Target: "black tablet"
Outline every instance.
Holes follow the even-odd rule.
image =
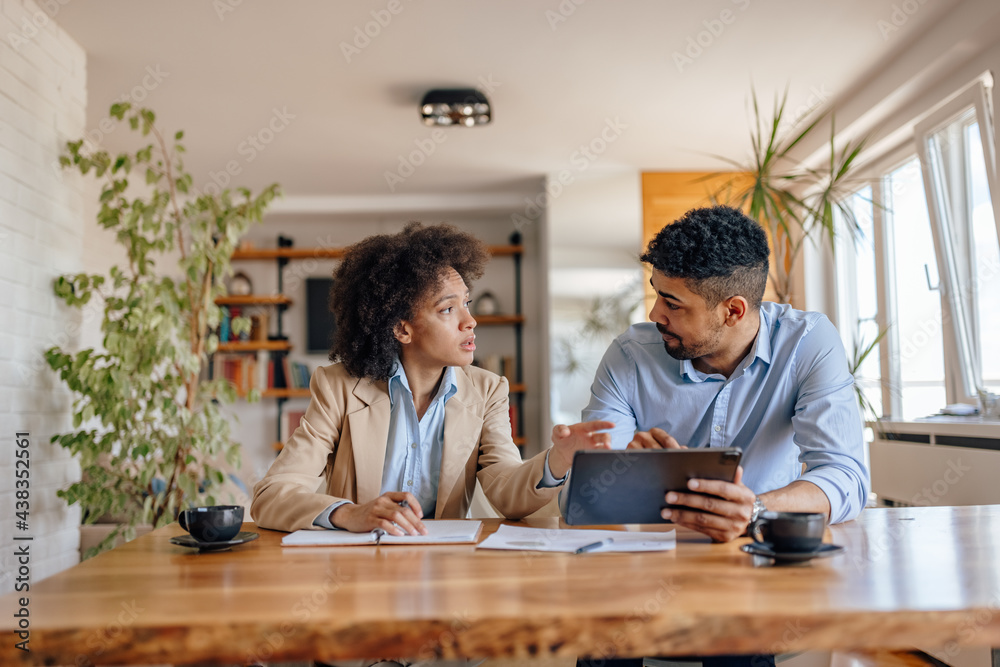
[[[743,452],[737,448],[698,448],[700,449],[618,450],[579,451],[575,453],[564,509],[564,518],[569,525],[593,525],[639,523],[671,523],[661,518],[660,511],[666,507],[665,494],[671,490],[688,492],[687,483],[691,478],[733,481]]]

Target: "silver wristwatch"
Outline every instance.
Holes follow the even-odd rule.
[[[755,522],[761,513],[766,510],[766,508],[759,496],[755,496],[750,518],[749,523],[751,525]]]

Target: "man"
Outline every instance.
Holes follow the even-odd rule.
[[[870,481],[863,459],[862,427],[845,354],[838,333],[826,317],[774,303],[762,303],[768,272],[769,246],[762,227],[736,209],[720,206],[692,210],[659,232],[640,259],[652,267],[651,284],[657,297],[647,323],[635,325],[615,340],[601,361],[583,419],[613,421],[611,448],[737,447],[743,450],[743,463],[732,483],[715,480],[690,480],[688,487],[693,493],[666,493],[664,502],[692,509],[662,509],[662,517],[724,543],[744,534],[761,510],[823,512],[832,523],[853,519],[865,505]],[[708,656],[702,660],[704,667],[774,667],[774,656]],[[642,664],[641,660],[600,660],[601,664],[628,667]]]
[[[862,426],[846,356],[837,331],[825,316],[770,302],[762,303],[768,272],[769,247],[761,226],[736,209],[721,206],[692,210],[657,234],[640,260],[652,266],[651,284],[657,296],[648,323],[635,325],[615,340],[601,361],[583,419],[613,421],[612,448],[738,447],[743,450],[743,464],[733,483],[713,480],[690,480],[689,489],[698,493],[668,493],[664,502],[691,508],[661,511],[663,517],[724,543],[744,534],[761,510],[821,512],[833,523],[854,519],[865,505],[871,480],[863,460]]]

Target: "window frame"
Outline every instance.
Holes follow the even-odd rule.
[[[967,167],[968,163],[964,131],[974,120],[978,125],[998,240],[1000,244],[1000,193],[998,189],[991,99],[993,78],[987,73],[972,82],[927,113],[914,126],[914,139],[921,166],[928,212],[937,259],[943,315],[948,325],[944,329],[945,379],[947,402],[976,404],[983,381],[978,339],[974,333],[977,329],[976,287],[971,269],[972,240]],[[951,130],[943,151],[937,140],[939,133]],[[960,121],[971,112],[973,121]]]

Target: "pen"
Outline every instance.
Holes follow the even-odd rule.
[[[408,501],[404,499],[397,504],[404,509],[409,507],[408,502]]]
[[[574,553],[577,554],[585,553],[599,549],[614,543],[614,538],[606,538],[596,542],[587,544],[577,549]]]

